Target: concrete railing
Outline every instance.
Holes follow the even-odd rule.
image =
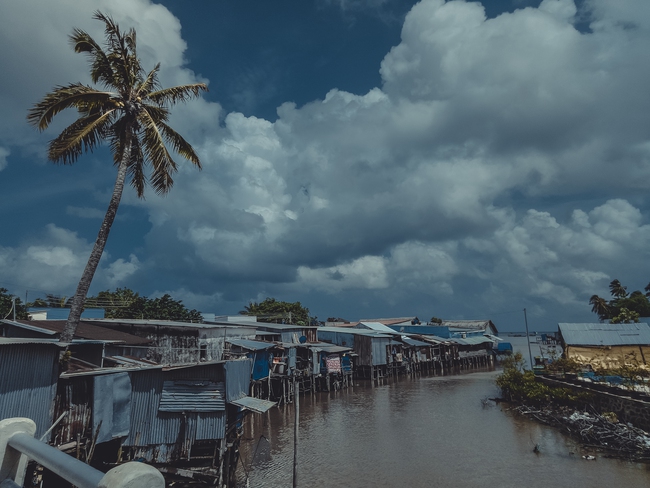
[[[152,466],[136,462],[130,462],[116,467],[104,473],[34,438],[37,425],[29,418],[12,418],[0,421],[0,488],[14,488],[23,486],[28,460],[33,460],[79,488],[165,488],[165,483],[162,474]]]

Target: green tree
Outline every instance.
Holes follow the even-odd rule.
[[[610,292],[614,297],[619,298],[623,298],[627,297],[627,287],[622,286],[621,282],[617,279],[614,279],[609,286]]]
[[[13,312],[14,300],[14,296],[8,293],[7,288],[0,288],[0,319],[13,319],[14,311]],[[16,319],[27,319],[27,314],[26,309],[19,298],[15,296]]]
[[[150,184],[157,194],[166,194],[173,185],[172,175],[177,171],[177,166],[166,146],[170,145],[175,152],[200,168],[200,161],[192,146],[167,124],[170,115],[169,106],[199,96],[201,90],[208,90],[203,83],[161,88],[158,81],[159,64],[146,74],[136,53],[136,34],[133,28],[123,33],[113,19],[97,11],[93,18],[105,23],[106,51],[85,31],[76,28],[70,37],[75,52],[88,54],[90,62],[90,74],[93,83],[101,85],[101,89],[77,83],[56,87],[29,111],[28,121],[41,131],[47,129],[55,116],[69,107],[77,110],[80,116],[49,143],[48,159],[55,163],[73,164],[82,153],[93,150],[104,141],[110,145],[117,174],[111,199],[92,251],[73,298],[69,316],[60,341],[70,341],[77,327],[88,291],[102,254],[120,202],[126,178],[129,177],[138,197],[143,198],[146,183]]]
[[[262,303],[251,302],[239,314],[243,315],[256,316],[260,322],[283,323],[301,325],[309,325],[312,321],[309,315],[309,309],[302,306],[300,302],[289,303],[291,302],[278,301],[274,298],[266,298]]]
[[[592,312],[597,314],[601,321],[608,317],[610,312],[608,303],[605,299],[600,297],[597,295],[592,295],[589,301],[589,304],[592,305]]]
[[[174,300],[170,295],[166,294],[161,297],[147,301],[144,308],[144,318],[151,319],[179,321],[190,322],[202,322],[202,316],[196,309],[189,310],[179,301]]]
[[[592,295],[588,303],[592,306],[592,312],[596,313],[601,321],[605,320],[609,320],[613,323],[621,323],[638,322],[639,317],[650,317],[650,284],[645,288],[646,294],[639,290],[634,291],[628,295],[627,287],[623,286],[619,280],[615,279],[610,283],[609,287],[612,299],[608,301],[596,295]]]
[[[127,288],[118,288],[114,291],[107,290],[99,292],[96,296],[86,299],[86,307],[103,308],[104,312],[106,318],[125,319],[139,319],[144,318],[144,311],[147,298],[139,295],[139,293]]]
[[[203,319],[199,311],[194,309],[188,310],[181,300],[174,300],[168,293],[159,298],[151,299],[144,296],[127,288],[118,288],[113,292],[108,290],[100,292],[96,296],[86,299],[86,305],[104,309],[105,318],[124,319],[165,320],[200,323]]]

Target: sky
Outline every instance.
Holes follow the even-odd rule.
[[[596,322],[588,301],[593,294],[608,297],[608,282],[617,278],[632,291],[647,286],[650,243],[650,3],[645,0],[508,0],[476,2],[432,0],[303,0],[202,2],[131,0],[0,0],[0,12],[0,285],[27,301],[48,294],[73,295],[110,198],[116,172],[107,148],[83,156],[72,166],[57,166],[46,160],[46,145],[76,115],[65,113],[42,134],[26,123],[27,110],[56,85],[89,81],[87,58],[72,51],[67,36],[78,27],[103,40],[102,24],[91,17],[99,9],[138,34],[138,52],[146,69],[160,61],[163,86],[205,82],[210,88],[200,99],[174,107],[171,125],[196,148],[204,169],[181,163],[172,191],[163,198],[148,190],[140,200],[128,186],[90,293],[125,286],[151,298],[167,293],[204,313],[235,314],[250,302],[271,298],[300,303],[321,320],[417,316],[421,319],[490,319],[503,331],[524,329],[524,308],[531,330],[554,330],[558,322]]]

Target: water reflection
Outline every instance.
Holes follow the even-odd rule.
[[[421,378],[402,377],[376,387],[364,383],[347,390],[301,397],[298,460],[298,486],[409,487],[445,486],[450,487],[530,487],[571,486],[579,487],[650,486],[650,472],[646,465],[598,457],[597,461],[586,461],[581,457],[584,453],[576,443],[559,432],[510,412],[507,406],[484,406],[483,399],[496,396],[495,372],[477,372],[465,375]],[[242,444],[242,461],[249,475],[249,487],[291,486],[293,455],[293,405],[273,409],[266,414],[250,416],[244,435],[250,440]],[[244,468],[238,470],[239,486],[246,486]],[[536,443],[540,448],[538,455],[532,451]]]

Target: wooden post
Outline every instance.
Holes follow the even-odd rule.
[[[294,375],[294,409],[294,446],[293,469],[293,488],[297,488],[297,468],[298,464],[297,457],[298,445],[299,423],[299,396],[297,392],[296,385],[296,378]]]

